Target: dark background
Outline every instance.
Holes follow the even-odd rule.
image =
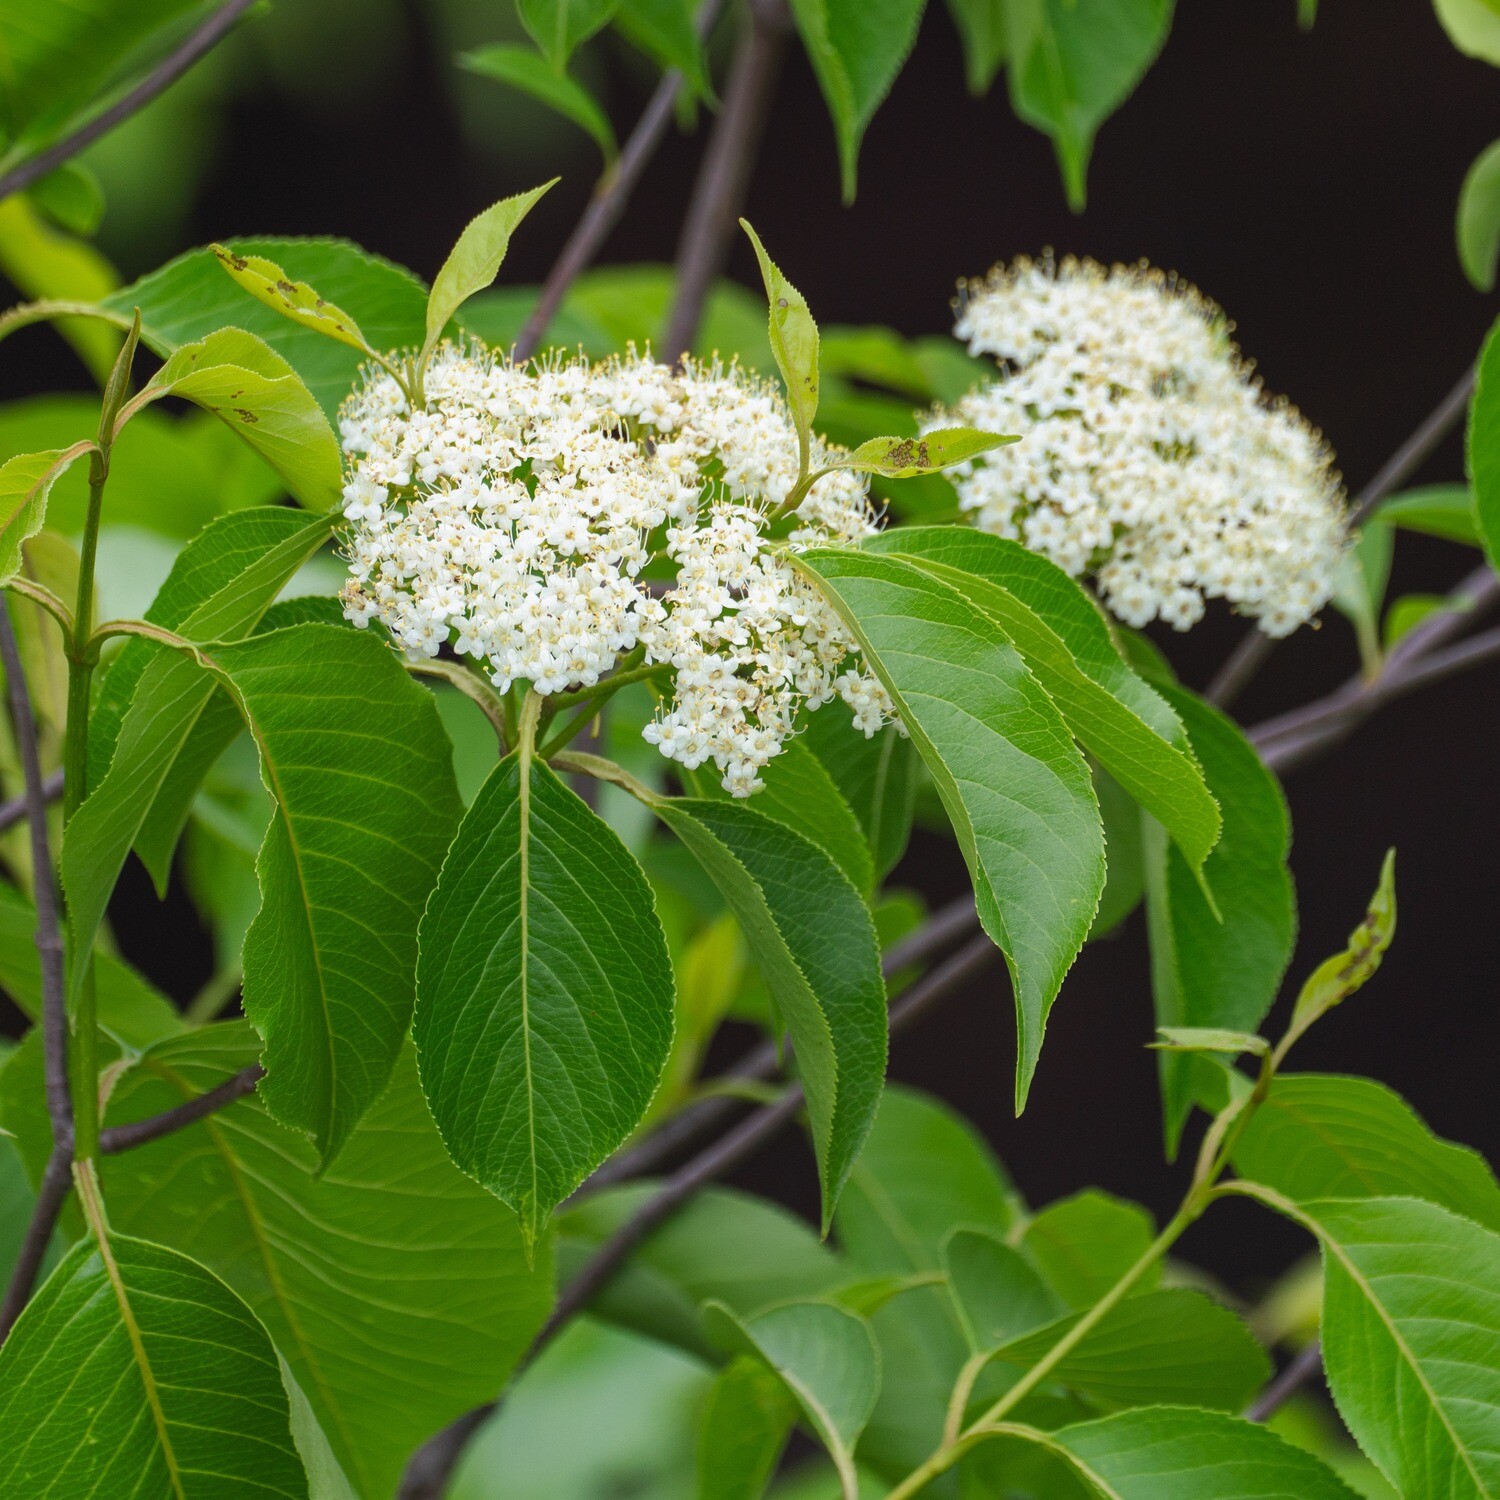
[[[1048,141],[1012,118],[1002,83],[983,100],[965,93],[958,39],[940,3],[931,5],[913,55],[865,140],[857,203],[840,208],[832,131],[806,61],[788,56],[747,211],[822,321],[887,323],[909,334],[944,331],[954,280],[1042,247],[1175,269],[1223,304],[1271,389],[1288,394],[1327,435],[1351,484],[1360,485],[1462,373],[1497,310],[1463,281],[1453,246],[1453,207],[1466,166],[1500,131],[1500,74],[1455,52],[1423,0],[1325,0],[1311,34],[1296,30],[1293,0],[1183,0],[1163,56],[1097,141],[1085,214],[1068,213]],[[250,27],[146,123],[95,156],[112,196],[102,240],[131,275],[190,245],[243,232],[343,234],[429,276],[470,214],[558,170],[565,176],[512,245],[506,280],[539,280],[586,198],[597,162],[583,138],[452,69],[452,48],[515,35],[505,0],[300,0]],[[1292,980],[1340,946],[1359,917],[1388,844],[1399,848],[1400,934],[1378,980],[1298,1047],[1298,1066],[1367,1073],[1403,1092],[1439,1132],[1500,1156],[1495,1077],[1500,1041],[1496,988],[1500,805],[1493,745],[1500,674],[1492,667],[1391,707],[1332,756],[1288,778],[1302,927]],[[981,1126],[1034,1202],[1095,1183],[1170,1212],[1184,1175],[1161,1160],[1144,924],[1137,914],[1117,936],[1086,949],[1058,1001],[1026,1117],[1010,1118],[1014,1020],[1000,965],[894,1045],[892,1076],[936,1091]],[[1351,629],[1334,615],[1284,644],[1238,707],[1247,724],[1326,692],[1357,666]],[[671,136],[603,257],[609,261],[670,260],[702,137]],[[1250,1293],[1307,1247],[1293,1229],[1230,1206],[1195,1230],[1185,1249]],[[176,994],[191,994],[209,965],[185,901],[174,900],[155,947],[132,955]],[[600,39],[580,61],[625,135],[651,84],[650,73],[611,39]],[[1402,537],[1393,590],[1445,589],[1474,558],[1443,542]],[[1186,681],[1201,688],[1243,629],[1224,613],[1164,644]],[[743,1183],[811,1208],[815,1181],[804,1152],[787,1138],[744,1173]],[[936,902],[964,888],[952,846],[921,836],[897,875]],[[0,375],[4,396],[73,383],[76,366],[34,339]],[[1463,456],[1456,436],[1427,465],[1421,479],[1459,478]],[[730,272],[754,286],[750,253],[736,243]],[[164,174],[152,141],[180,150],[192,147]],[[155,904],[141,878],[123,896],[133,909]]]

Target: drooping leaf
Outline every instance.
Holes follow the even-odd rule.
[[[743,1320],[722,1303],[710,1302],[704,1310],[704,1324],[711,1337],[724,1348],[758,1357],[782,1379],[835,1463],[846,1500],[858,1500],[859,1486],[852,1453],[873,1409],[880,1383],[879,1354],[869,1327],[857,1316],[829,1302],[793,1302]]]
[[[743,1354],[732,1361],[719,1374],[707,1395],[700,1420],[698,1444],[698,1500],[761,1500],[784,1449],[796,1409],[788,1390],[779,1377],[759,1360]]]
[[[855,197],[859,147],[872,117],[888,93],[915,40],[923,8],[922,0],[792,0],[792,13],[834,125],[840,164],[843,201],[849,204]]]
[[[425,368],[449,321],[468,298],[485,289],[495,280],[508,248],[512,233],[543,194],[557,181],[556,177],[531,191],[502,199],[469,221],[435,278],[428,299],[425,323],[425,335],[418,368]],[[528,4],[548,3],[566,14],[575,0],[522,0],[523,21]]]
[[[962,1227],[951,1234],[944,1246],[944,1259],[954,1302],[964,1323],[973,1353],[997,1348],[1062,1316],[1067,1306],[1023,1254],[992,1233]]]
[[[1456,234],[1459,259],[1465,274],[1478,291],[1488,292],[1494,289],[1500,252],[1500,141],[1485,149],[1473,162],[1461,186],[1457,209]]]
[[[674,68],[680,71],[698,99],[711,100],[713,92],[704,59],[703,47],[696,30],[693,8],[688,0],[623,0],[613,18],[615,27],[629,40],[656,60],[664,70]]]
[[[92,441],[81,441],[70,448],[15,456],[0,466],[0,584],[8,582],[22,569],[22,544],[39,533],[45,521],[48,496],[54,482],[77,459],[93,449]]]
[[[798,435],[803,469],[807,468],[810,434],[819,399],[819,334],[805,299],[769,257],[752,227],[743,218],[740,223],[755,249],[765,289],[769,311],[768,332],[771,349],[784,384],[787,399]]]
[[[948,9],[959,32],[964,48],[966,79],[971,93],[977,96],[986,93],[1007,55],[1006,0],[948,0]]]
[[[308,1484],[291,1436],[289,1411],[272,1345],[254,1315],[220,1280],[192,1259],[159,1245],[112,1232],[104,1250],[90,1238],[74,1246],[30,1303],[0,1350],[0,1417],[9,1438],[0,1449],[0,1490],[17,1496],[42,1494],[174,1496],[181,1500],[260,1496],[304,1500]]]
[[[621,0],[517,0],[517,10],[523,25],[556,70],[561,73],[574,49],[609,23]]]
[[[312,511],[332,511],[339,503],[342,481],[342,466],[338,445],[328,421],[306,386],[283,357],[255,335],[229,327],[175,350],[131,405],[131,410],[167,395],[189,400],[223,420],[281,475],[293,495]]]
[[[1152,822],[1145,826],[1147,913],[1157,1025],[1254,1031],[1270,1008],[1290,958],[1295,930],[1295,905],[1287,858],[1290,836],[1288,816],[1279,784],[1231,720],[1192,695],[1163,685],[1160,689],[1187,726],[1193,749],[1222,811],[1224,831],[1202,869],[1218,910],[1216,914],[1185,860]],[[1201,1062],[1185,1053],[1159,1053],[1165,1137],[1173,1152],[1192,1103]]]
[[[183,1132],[105,1160],[104,1187],[116,1225],[191,1252],[227,1280],[266,1325],[361,1500],[389,1497],[409,1452],[438,1428],[497,1392],[551,1308],[551,1275],[546,1263],[528,1272],[512,1216],[450,1163],[421,1095],[409,1050],[380,1098],[355,1128],[336,1164],[318,1177],[316,1153],[304,1139],[276,1123],[253,1095]],[[203,1093],[257,1057],[258,1041],[247,1023],[232,1022],[195,1032],[154,1048],[117,1085],[109,1105],[109,1124],[143,1118]]]
[[[961,593],[907,561],[859,552],[815,549],[793,560],[816,583],[859,642],[869,663],[891,695],[936,784],[970,870],[982,924],[1006,955],[1015,991],[1017,1023],[1016,1107],[1023,1106],[1039,1053],[1048,1010],[1091,925],[1103,885],[1104,851],[1098,808],[1085,764],[1054,705],[1013,648]]]
[[[1438,484],[1405,491],[1391,497],[1375,513],[1375,517],[1387,524],[1469,545],[1479,546],[1473,500],[1467,486],[1459,484],[1446,485]]]
[[[529,48],[511,45],[493,45],[460,54],[459,63],[469,71],[516,89],[540,101],[585,131],[600,148],[607,171],[619,154],[616,138],[608,117],[593,96],[573,78],[551,66],[545,59]]]
[[[1488,333],[1479,358],[1474,395],[1470,404],[1467,434],[1467,462],[1479,534],[1486,553],[1494,566],[1500,558],[1500,324]],[[1496,16],[1496,30],[1500,34],[1500,16]]]
[[[335,304],[326,300],[306,282],[292,280],[280,265],[264,257],[240,253],[218,244],[209,247],[230,278],[259,301],[293,322],[367,354],[371,350],[356,321]]]
[[[886,1003],[875,931],[865,904],[828,855],[803,835],[739,802],[663,798],[656,805],[657,814],[691,851],[735,915],[793,1040],[819,1164],[825,1229],[874,1118],[883,1083],[887,1048]]]
[[[1367,524],[1360,529],[1354,545],[1343,552],[1335,574],[1334,605],[1354,626],[1364,669],[1371,674],[1380,668],[1379,620],[1392,565],[1394,536],[1389,527]]]
[[[1464,53],[1500,67],[1500,8],[1491,0],[1433,0],[1438,18],[1456,47]]]
[[[1055,1292],[1071,1307],[1083,1310],[1099,1300],[1143,1256],[1156,1234],[1151,1217],[1141,1206],[1095,1189],[1088,1189],[1048,1205],[1028,1221],[1019,1245]],[[1146,1290],[1154,1284],[1158,1273],[1152,1270],[1137,1285]]]
[[[644,875],[613,831],[542,764],[530,763],[528,775],[514,753],[494,769],[463,819],[422,922],[415,1034],[424,1090],[448,1149],[459,1166],[517,1211],[527,1243],[536,1242],[554,1209],[623,1141],[645,1113],[669,1053],[673,1021],[673,981],[665,941]]]
[[[1409,1196],[1426,1200],[1500,1232],[1500,1188],[1486,1161],[1476,1151],[1436,1138],[1406,1102],[1383,1085],[1369,1079],[1313,1074],[1279,1074],[1235,1147],[1232,1161],[1240,1173],[1293,1199]]]
[[[1006,0],[1010,98],[1016,114],[1052,138],[1071,207],[1081,212],[1086,198],[1086,175],[1096,133],[1106,118],[1128,97],[1160,51],[1171,21],[1173,0]]]

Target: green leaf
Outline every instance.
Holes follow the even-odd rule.
[[[151,1234],[204,1260],[249,1302],[291,1368],[341,1465],[362,1498],[390,1496],[409,1451],[442,1425],[495,1394],[528,1346],[551,1306],[550,1267],[528,1272],[512,1216],[450,1163],[423,1101],[408,1048],[384,1092],[357,1126],[334,1167],[317,1176],[317,1154],[305,1140],[276,1123],[253,1095],[184,1131],[104,1161],[104,1187],[113,1217],[122,1229]],[[109,1124],[140,1119],[200,1095],[256,1058],[258,1041],[248,1024],[236,1021],[198,1031],[154,1048],[118,1082],[109,1104]]]
[[[152,400],[170,395],[191,401],[221,419],[269,463],[284,480],[292,494],[310,510],[331,511],[339,505],[342,483],[342,465],[338,444],[326,417],[292,367],[274,350],[255,335],[227,327],[174,351],[127,410],[135,410]]]
[[[943,1269],[942,1248],[957,1227],[971,1227],[1003,1238],[1016,1226],[1022,1211],[1018,1194],[991,1151],[970,1124],[937,1100],[893,1084],[885,1090],[874,1126],[841,1201],[836,1220],[838,1239],[853,1260],[868,1271],[902,1273]]]
[[[877,474],[889,478],[905,478],[937,472],[1018,440],[1014,437],[960,427],[930,430],[916,437],[874,437],[861,444],[836,464],[837,468]]]
[[[1466,456],[1479,535],[1492,566],[1500,559],[1500,324],[1496,324],[1487,336],[1479,357],[1474,394],[1469,409]],[[1500,32],[1500,15],[1495,24]]]
[[[1057,707],[1072,734],[1137,802],[1169,829],[1191,866],[1198,869],[1220,836],[1220,812],[1188,747],[1172,743],[1138,715],[1130,702],[1140,703],[1150,690],[1137,679],[1130,680],[1125,701],[1082,666],[1063,638],[1044,618],[1003,585],[1014,550],[1000,539],[967,528],[928,527],[891,531],[878,550],[889,556],[905,538],[901,553],[966,596],[988,617],[1016,650]],[[1120,683],[1122,674],[1111,666],[1107,682]],[[1155,702],[1151,704],[1153,718],[1163,723]]]
[[[807,473],[811,429],[819,400],[819,331],[803,295],[795,289],[768,255],[756,233],[746,220],[739,220],[755,251],[765,287],[769,312],[768,331],[770,346],[785,387],[788,404],[798,433],[802,472]]]
[[[90,1239],[75,1245],[27,1307],[0,1351],[0,1420],[10,1437],[0,1451],[0,1488],[11,1495],[167,1495],[192,1500],[239,1494],[305,1500],[308,1484],[291,1436],[288,1405],[271,1342],[253,1314],[217,1277],[174,1249],[113,1233],[104,1252]]]
[[[1481,153],[1468,170],[1460,190],[1457,209],[1456,232],[1459,260],[1471,284],[1482,293],[1492,291],[1495,287],[1497,264],[1500,260],[1500,142],[1494,142]]]
[[[1228,1411],[1241,1409],[1271,1376],[1271,1362],[1241,1321],[1231,1312],[1199,1292],[1176,1287],[1128,1297],[1109,1312],[1061,1361],[1049,1378],[1088,1400],[1110,1406],[1181,1404]],[[1081,1310],[1010,1341],[997,1350],[987,1373],[1019,1374],[1039,1362],[1082,1317]],[[980,1382],[987,1398],[992,1399],[985,1381]]]
[[[883,1085],[887,1047],[886,1003],[877,942],[868,908],[828,855],[801,834],[739,802],[663,798],[653,805],[658,815],[694,855],[732,910],[792,1037],[818,1159],[825,1229],[873,1121]]]
[[[556,70],[561,73],[574,49],[609,23],[621,0],[517,0],[517,10],[522,24]]]
[[[1006,955],[1015,991],[1017,1022],[1016,1108],[1022,1108],[1039,1053],[1047,1013],[1092,923],[1104,881],[1104,850],[1099,814],[1088,772],[1059,714],[1018,654],[957,590],[906,561],[859,552],[815,549],[792,560],[811,576],[849,628],[893,699],[932,776],[970,869],[982,925]]]
[[[1188,693],[1162,685],[1160,689],[1186,724],[1194,751],[1223,815],[1223,833],[1202,869],[1218,910],[1214,911],[1186,861],[1151,821],[1145,827],[1148,926],[1157,1024],[1250,1032],[1259,1026],[1274,999],[1291,954],[1295,930],[1295,908],[1291,878],[1286,862],[1290,839],[1289,819],[1279,785],[1236,726],[1224,715]],[[1185,1054],[1159,1053],[1165,1137],[1173,1152],[1192,1104],[1201,1061]]]
[[[757,1358],[741,1355],[724,1368],[709,1389],[700,1420],[698,1439],[698,1500],[761,1500],[778,1463],[797,1410],[784,1383]]]
[[[759,1357],[782,1379],[834,1461],[847,1500],[858,1500],[859,1487],[852,1451],[873,1410],[880,1383],[879,1353],[867,1323],[853,1314],[828,1302],[788,1303],[742,1321],[723,1303],[710,1302],[704,1310],[704,1324],[713,1339],[727,1349]]]
[[[584,130],[599,145],[607,171],[619,155],[615,134],[606,114],[587,90],[566,74],[555,70],[546,60],[530,49],[522,46],[494,45],[460,54],[458,63],[469,71],[505,84],[537,99]]]
[[[871,850],[860,824],[823,761],[799,738],[786,741],[780,753],[760,773],[765,787],[755,795],[754,810],[776,819],[812,842],[831,858],[861,895],[868,896],[874,881]],[[716,774],[701,770],[683,775],[692,795],[717,801],[731,801]],[[853,729],[852,722],[846,728],[850,738],[864,743],[864,737]]]
[[[142,312],[142,342],[163,357],[230,324],[260,337],[290,364],[331,419],[350,391],[362,360],[357,351],[262,304],[227,276],[212,249],[194,249],[101,301],[101,306],[127,318],[138,305]],[[346,241],[326,239],[248,238],[226,240],[225,247],[234,254],[264,258],[283,268],[289,280],[307,283],[354,319],[373,348],[381,351],[418,346],[423,338],[426,298],[422,284],[407,271]]]
[[[1019,1245],[1047,1282],[1069,1307],[1082,1310],[1094,1305],[1145,1254],[1156,1234],[1151,1216],[1139,1205],[1092,1188],[1048,1205],[1028,1222]],[[1159,1273],[1153,1269],[1137,1285],[1149,1289]]]
[[[499,201],[469,221],[435,278],[427,303],[424,340],[418,364],[419,371],[425,368],[450,319],[467,299],[493,283],[508,249],[511,235],[540,197],[559,179],[555,178],[534,189]],[[528,7],[535,7],[540,0],[519,0],[524,21]],[[563,14],[570,10],[569,0],[551,0]]]
[[[1438,18],[1454,44],[1462,52],[1500,67],[1500,7],[1495,0],[1433,0]]]
[[[1258,1425],[1219,1413],[1175,1408],[1144,1408],[1065,1428],[1051,1435],[1033,1434],[1033,1439],[1066,1454],[1104,1500],[1354,1500],[1354,1493],[1319,1460]]]
[[[515,753],[496,766],[463,819],[422,922],[414,1031],[425,1094],[451,1155],[461,1168],[517,1211],[527,1244],[535,1244],[554,1209],[628,1136],[648,1107],[668,1056],[673,1028],[673,980],[665,941],[643,873],[615,834],[544,765],[531,763],[528,777]]]
[[[852,811],[867,843],[876,886],[885,880],[905,852],[911,829],[919,767],[917,753],[909,737],[892,725],[868,738],[854,727],[850,710],[841,701],[825,705],[808,718],[800,740],[816,755]]]
[[[218,243],[208,247],[230,277],[257,300],[291,321],[367,354],[372,352],[356,321],[336,305],[325,300],[306,282],[292,280],[280,266],[267,258],[239,253]]]
[[[1264,1057],[1271,1050],[1269,1041],[1257,1034],[1210,1028],[1180,1027],[1160,1027],[1158,1031],[1163,1040],[1151,1045],[1159,1051],[1226,1053],[1233,1057],[1248,1054]]]
[[[1391,525],[1469,545],[1479,545],[1473,500],[1467,486],[1460,484],[1439,484],[1405,491],[1390,498],[1375,512],[1374,518]]]
[[[859,148],[871,119],[889,91],[915,40],[923,8],[922,0],[791,0],[792,13],[834,125],[840,163],[843,201],[850,204],[855,196]]]
[[[1007,56],[1006,0],[948,0],[948,9],[958,30],[964,49],[966,78],[970,92],[977,96],[986,93]]]
[[[88,167],[75,159],[66,161],[25,190],[33,205],[60,227],[72,234],[85,238],[92,236],[98,229],[106,207],[103,190],[98,178]]]
[[[954,1301],[961,1316],[972,1352],[992,1350],[1063,1315],[1065,1304],[1023,1254],[990,1232],[962,1228],[955,1230],[944,1245],[944,1260]]]
[[[1096,132],[1108,116],[1123,103],[1155,59],[1166,38],[1172,16],[1173,0],[1007,0],[1010,97],[1017,116],[1052,137],[1071,208],[1080,212],[1085,204],[1087,170]]]
[[[713,98],[713,88],[704,62],[703,45],[698,36],[692,7],[687,0],[623,0],[613,18],[615,27],[630,41],[657,61],[664,70],[675,69],[681,72],[696,97],[707,102]]]
[[[711,1188],[693,1198],[647,1237],[589,1304],[589,1315],[705,1358],[712,1356],[697,1315],[703,1302],[716,1299],[744,1318],[789,1300],[825,1295],[848,1276],[843,1264],[805,1222],[766,1200],[728,1189]],[[656,1184],[635,1183],[590,1194],[561,1211],[556,1222],[556,1249],[560,1279],[565,1285],[587,1260],[653,1194]]]
[[[1500,1493],[1500,1236],[1433,1204],[1409,1198],[1318,1199],[1295,1203],[1263,1186],[1246,1184],[1243,1191],[1303,1225],[1318,1237],[1323,1251],[1324,1287],[1322,1338],[1325,1371],[1339,1412],[1358,1442],[1402,1495],[1482,1498]]]
[[[1266,1185],[1292,1199],[1409,1196],[1426,1200],[1500,1232],[1500,1187],[1484,1158],[1470,1149],[1438,1139],[1403,1099],[1380,1083],[1361,1078],[1311,1074],[1281,1074],[1251,1118],[1232,1155],[1235,1168],[1243,1176]]]
[[[1392,564],[1394,535],[1389,527],[1366,524],[1360,531],[1353,547],[1346,550],[1340,559],[1335,576],[1334,604],[1354,625],[1364,668],[1370,674],[1380,667],[1379,621]]]
[[[1387,611],[1382,628],[1383,647],[1387,652],[1408,633],[1423,621],[1452,610],[1448,596],[1433,594],[1407,594],[1393,601]]]
[[[48,498],[52,486],[74,461],[94,448],[92,441],[81,441],[70,448],[15,456],[0,466],[0,585],[7,583],[22,569],[22,545],[41,531],[45,521]]]

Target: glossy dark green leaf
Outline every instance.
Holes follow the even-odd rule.
[[[552,1306],[550,1266],[528,1271],[513,1217],[450,1163],[423,1101],[409,1049],[380,1098],[356,1127],[335,1165],[319,1177],[317,1155],[305,1140],[276,1123],[253,1095],[176,1135],[105,1160],[103,1188],[118,1228],[155,1237],[202,1260],[243,1296],[270,1332],[361,1500],[389,1497],[409,1452],[435,1430],[498,1391]],[[259,1042],[246,1022],[200,1030],[154,1048],[117,1083],[109,1105],[109,1124],[143,1118],[203,1093],[256,1058]]]
[[[271,1342],[252,1312],[218,1278],[184,1254],[121,1234],[110,1234],[107,1255],[90,1238],[75,1245],[30,1303],[0,1351],[0,1418],[9,1437],[0,1450],[0,1490],[9,1495],[173,1496],[180,1500],[263,1497],[306,1500],[305,1472],[292,1440],[288,1405]]]
[[[982,925],[1005,953],[1014,984],[1017,1024],[1016,1107],[1022,1107],[1039,1055],[1047,1013],[1091,926],[1104,883],[1103,831],[1088,771],[1058,711],[1013,647],[958,591],[909,562],[860,552],[816,549],[794,559],[819,587],[859,642],[869,663],[890,693],[931,774],[971,872]]]
[[[1081,1310],[1093,1305],[1143,1256],[1155,1235],[1153,1220],[1142,1206],[1095,1189],[1088,1189],[1050,1204],[1029,1220],[1019,1242],[1023,1252],[1067,1305]],[[1159,1273],[1151,1271],[1138,1283],[1141,1288],[1151,1288]]]
[[[1500,326],[1491,329],[1482,348],[1478,363],[1475,390],[1470,406],[1467,434],[1467,461],[1480,539],[1493,566],[1500,558]],[[1496,17],[1496,31],[1500,35],[1500,17]]]
[[[698,1500],[761,1500],[774,1473],[796,1415],[796,1407],[785,1384],[762,1361],[743,1354],[727,1364],[710,1387],[700,1420],[698,1443]]]
[[[425,1094],[450,1152],[459,1166],[517,1211],[527,1243],[536,1242],[554,1209],[625,1139],[646,1111],[668,1056],[673,1028],[673,980],[665,939],[641,868],[613,831],[543,765],[533,763],[526,777],[514,753],[496,767],[464,817],[422,922],[415,1035]]]
[[[608,23],[620,4],[620,0],[517,0],[517,10],[523,25],[556,70],[561,71],[576,48]]]
[[[886,1001],[874,928],[863,900],[825,852],[786,825],[742,803],[663,798],[655,810],[693,854],[733,911],[792,1038],[818,1157],[825,1229],[873,1121],[883,1083],[887,1048]]]
[[[525,46],[493,45],[463,53],[459,58],[460,65],[474,73],[512,87],[540,101],[585,131],[600,148],[607,169],[619,154],[615,134],[606,114],[590,93],[573,78],[555,69],[540,55]]]
[[[1500,141],[1488,146],[1474,161],[1464,179],[1458,201],[1456,231],[1459,260],[1469,281],[1481,292],[1493,291],[1496,279],[1497,262],[1500,258]]]
[[[1427,1200],[1500,1232],[1500,1187],[1484,1158],[1473,1150],[1436,1138],[1403,1098],[1381,1084],[1364,1078],[1311,1074],[1279,1074],[1235,1147],[1233,1161],[1241,1175],[1271,1187],[1292,1199],[1409,1196]]]

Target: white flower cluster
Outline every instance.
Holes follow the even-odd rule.
[[[792,733],[797,710],[842,696],[867,736],[893,716],[880,684],[852,658],[856,645],[831,610],[779,555],[768,535],[769,518],[797,482],[797,435],[779,395],[733,366],[690,364],[682,373],[634,354],[598,365],[581,358],[518,366],[472,343],[441,348],[426,373],[424,406],[413,412],[393,377],[372,370],[343,406],[339,427],[350,470],[344,492],[351,576],[342,593],[347,616],[360,625],[377,618],[411,654],[435,656],[444,644],[483,663],[501,692],[524,680],[544,696],[596,685],[628,652],[673,669],[675,692],[645,737],[689,770],[713,761],[728,792],[745,797],[763,785],[758,774]],[[875,528],[864,479],[839,472],[820,480],[795,516],[787,547],[857,541]]]
[[[1091,573],[1111,611],[1136,628],[1158,616],[1182,631],[1202,617],[1205,597],[1222,597],[1273,637],[1287,634],[1314,615],[1330,597],[1345,535],[1343,494],[1322,438],[1286,403],[1268,401],[1238,355],[1222,312],[1192,289],[1145,268],[1022,259],[962,288],[955,331],[973,353],[994,356],[1002,373],[929,421],[931,427],[958,421],[983,429],[1021,434],[1021,441],[988,454],[954,473],[961,504],[984,529],[1024,543],[1075,576]]]

